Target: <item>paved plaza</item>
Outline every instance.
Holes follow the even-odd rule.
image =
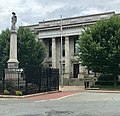
[[[83,91],[85,92],[62,92],[44,95],[22,99],[0,98],[0,116],[69,116],[67,115],[72,116],[120,116],[120,109],[119,111],[120,105],[120,94],[118,93],[103,93],[93,92],[89,92]]]

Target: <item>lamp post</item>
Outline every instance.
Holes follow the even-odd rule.
[[[62,40],[62,15],[60,15],[60,41],[61,39],[60,46],[60,69],[61,83],[61,84],[62,89],[64,84],[63,79],[63,65],[62,62],[63,64],[62,59],[62,48],[63,50],[62,43],[63,43]]]

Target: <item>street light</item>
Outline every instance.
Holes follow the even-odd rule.
[[[60,15],[60,36],[61,40],[60,47],[60,70],[61,82],[61,86],[63,89],[63,83],[64,85],[63,78],[63,66],[62,62],[63,64],[62,59],[62,48],[63,50],[62,45],[62,15]]]

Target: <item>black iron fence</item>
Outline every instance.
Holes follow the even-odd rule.
[[[0,94],[3,94],[4,92],[4,90],[6,90],[10,91],[11,94],[15,94],[15,90],[20,91],[24,94],[36,93],[41,92],[54,91],[59,90],[59,71],[58,69],[42,67],[29,66],[25,66],[27,67],[16,69],[3,69],[1,66],[0,71]]]
[[[4,66],[0,66],[0,94],[2,94],[4,90],[4,76],[5,78],[4,69],[5,67]]]
[[[31,89],[35,91],[42,92],[50,91],[59,90],[59,70],[57,69],[52,68],[38,67],[33,67],[29,66],[25,68],[24,72],[26,83],[26,92],[28,92],[29,93]],[[33,88],[35,87],[36,89]]]

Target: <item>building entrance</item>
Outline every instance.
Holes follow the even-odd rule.
[[[78,78],[79,70],[79,64],[73,64],[73,78]]]

